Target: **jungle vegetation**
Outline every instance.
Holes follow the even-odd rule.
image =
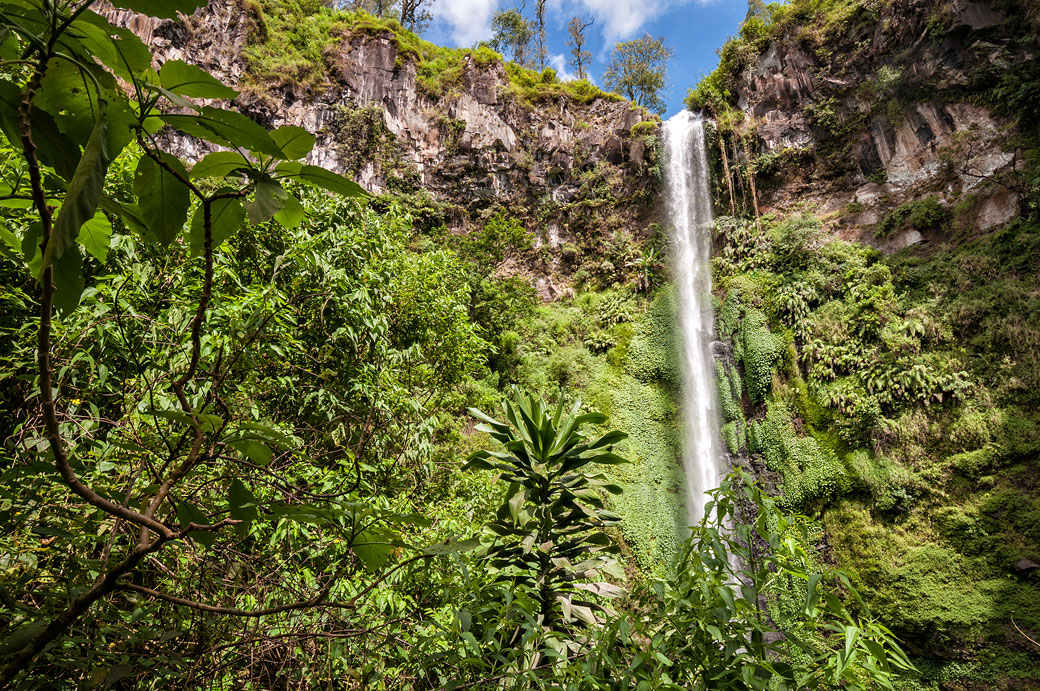
[[[713,269],[718,333],[732,346],[732,357],[717,362],[719,401],[725,420],[722,434],[731,453],[746,460],[782,506],[810,515],[822,532],[834,565],[846,570],[863,601],[904,641],[918,670],[902,682],[905,688],[1031,688],[1040,682],[1038,582],[1030,567],[1040,547],[1036,474],[1040,448],[1037,387],[1040,310],[1040,132],[1035,114],[1040,73],[1018,50],[1037,47],[1021,4],[992,3],[1006,14],[1000,71],[984,60],[967,71],[968,82],[943,89],[897,64],[880,66],[869,80],[847,82],[802,105],[814,142],[812,149],[759,150],[756,123],[735,106],[740,81],[769,47],[794,40],[818,60],[813,73],[820,81],[846,79],[879,59],[870,40],[854,42],[849,36],[871,35],[890,3],[806,1],[753,5],[739,33],[721,49],[719,67],[689,92],[688,106],[714,114],[718,205],[727,212],[716,221]],[[860,183],[849,144],[875,117],[895,122],[923,101],[983,104],[1007,127],[1005,144],[1019,162],[973,187],[949,184],[971,166],[977,132],[960,132],[939,153],[946,177],[907,202],[883,209],[867,242],[834,239],[834,229],[863,210],[855,203],[827,213],[813,202],[790,200],[771,213],[759,213],[759,196],[803,175],[850,190]],[[993,189],[1011,189],[1021,202],[1011,222],[981,232],[976,222],[978,206]],[[948,3],[927,4],[928,41],[921,50],[941,50],[953,29]],[[909,230],[922,234],[927,243],[887,255],[873,247]],[[884,182],[883,171],[866,182]]]
[[[85,1],[12,0],[0,4],[0,174],[2,178],[0,397],[0,687],[25,689],[512,688],[741,689],[892,688],[912,666],[891,633],[857,598],[852,579],[820,557],[818,525],[765,494],[748,474],[738,472],[716,492],[710,516],[688,532],[672,531],[673,546],[656,545],[675,562],[650,569],[632,553],[632,535],[643,535],[645,556],[666,531],[626,524],[624,497],[642,481],[624,469],[668,462],[647,447],[668,438],[647,428],[670,425],[676,377],[668,300],[653,253],[639,258],[619,239],[614,262],[567,304],[540,308],[517,281],[488,272],[488,261],[524,243],[506,216],[469,236],[434,243],[417,236],[407,205],[371,199],[352,180],[303,162],[315,139],[300,127],[266,129],[239,112],[204,104],[234,98],[236,92],[197,67],[172,59],[155,71],[150,51],[132,32],[111,25]],[[201,0],[116,0],[115,6],[168,17],[197,8]],[[171,143],[187,135],[218,147],[196,162],[180,158]],[[624,419],[632,434],[612,429],[601,407]],[[592,407],[574,398],[578,387],[592,390]]]

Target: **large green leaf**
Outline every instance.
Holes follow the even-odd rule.
[[[275,214],[274,220],[286,228],[296,228],[304,219],[306,215],[306,211],[302,205],[294,195],[289,194],[286,199],[282,209]]]
[[[162,152],[158,155],[170,169],[169,171],[147,155],[140,157],[134,178],[134,190],[139,200],[138,205],[141,216],[154,240],[164,246],[170,244],[183,228],[190,205],[190,190],[178,177],[178,175],[186,179],[188,174],[180,160],[168,153]],[[176,171],[176,176],[170,170]]]
[[[239,113],[207,106],[200,109],[198,115],[172,114],[165,114],[160,117],[170,125],[187,134],[224,146],[243,149],[280,158],[286,158],[284,154],[266,129],[246,116]]]
[[[377,571],[383,568],[388,560],[391,552],[391,546],[387,538],[374,533],[362,533],[355,538],[351,546],[352,551],[361,561],[368,571]]]
[[[77,37],[93,56],[117,75],[129,83],[150,69],[152,58],[150,50],[138,36],[128,29],[114,26],[103,17],[92,11],[87,10],[71,25],[69,35]]]
[[[77,241],[89,254],[102,263],[106,261],[113,231],[111,223],[105,214],[99,211],[82,226]]]
[[[252,169],[250,162],[241,154],[237,152],[221,151],[208,154],[192,167],[191,174],[192,178],[221,177],[229,177],[242,171]]]
[[[231,447],[238,451],[250,461],[256,465],[265,466],[269,465],[273,458],[273,453],[270,447],[262,440],[254,436],[245,436],[231,440],[227,442]]]
[[[267,178],[258,182],[255,189],[255,199],[244,203],[251,224],[258,224],[269,220],[282,209],[290,194],[279,184]]]
[[[192,524],[199,525],[208,525],[210,522],[202,511],[195,505],[186,501],[182,501],[177,507],[176,512],[178,519],[182,527],[186,527]],[[208,547],[212,546],[216,540],[216,534],[208,531],[191,531],[187,535],[199,543]]]
[[[56,218],[51,236],[44,251],[40,272],[54,264],[68,248],[74,244],[84,223],[93,217],[101,196],[109,161],[106,149],[106,118],[102,112],[97,121],[85,148],[75,173],[69,183],[67,193]]]
[[[177,12],[187,15],[194,13],[196,9],[207,4],[207,0],[110,0],[112,5],[155,17],[170,19],[177,19]]]
[[[481,542],[479,538],[472,538],[464,540],[449,539],[435,543],[427,547],[423,551],[424,554],[433,555],[442,555],[475,550],[481,546]]]
[[[176,94],[198,98],[217,99],[232,99],[239,95],[237,91],[225,85],[207,72],[198,67],[179,60],[169,60],[159,69],[159,80],[162,87]]]
[[[85,285],[82,257],[78,247],[74,243],[58,259],[53,266],[53,278],[56,289],[54,296],[54,307],[59,316],[63,317],[73,311],[79,304]]]
[[[60,130],[51,115],[35,107],[31,112],[30,120],[38,158],[43,164],[52,168],[63,178],[67,180],[73,176],[80,158],[80,148]],[[11,143],[20,148],[21,136],[19,122],[19,112],[22,96],[21,90],[14,84],[5,80],[0,80],[0,128]]]
[[[276,171],[279,177],[293,179],[338,194],[349,197],[368,196],[367,192],[358,184],[341,175],[317,166],[303,164],[291,161],[287,161],[278,165]]]
[[[271,132],[272,137],[289,159],[300,159],[308,155],[315,145],[315,137],[303,128],[295,126],[282,126]]]
[[[212,245],[214,249],[227,239],[237,233],[246,219],[246,212],[240,200],[236,198],[215,200],[211,205],[211,223]],[[198,256],[202,254],[204,249],[204,207],[200,205],[194,215],[190,230],[190,247],[193,255]]]
[[[250,524],[259,517],[258,500],[242,481],[236,478],[232,483],[229,489],[230,518],[244,522],[236,527],[236,531],[241,537],[248,533]]]

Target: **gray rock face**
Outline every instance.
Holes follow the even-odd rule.
[[[469,58],[456,85],[444,94],[430,95],[419,86],[415,59],[400,52],[393,35],[348,34],[338,43],[333,60],[335,67],[328,89],[317,95],[302,92],[295,84],[277,84],[264,91],[250,85],[242,53],[252,28],[249,12],[235,0],[213,0],[209,6],[178,22],[158,20],[111,8],[102,10],[114,24],[129,27],[151,45],[159,62],[177,58],[198,64],[243,92],[232,105],[267,126],[299,125],[316,134],[318,142],[308,161],[354,177],[371,193],[425,191],[447,207],[446,222],[458,233],[505,207],[531,222],[530,228],[542,241],[552,236],[552,247],[572,241],[592,249],[616,231],[641,234],[653,218],[655,142],[656,123],[637,137],[631,133],[636,124],[655,120],[644,110],[625,101],[600,98],[586,104],[564,96],[528,105],[513,95],[503,64],[477,65]],[[187,157],[196,159],[215,147],[191,138],[174,135],[172,143]],[[532,278],[557,273],[557,283],[566,282],[555,256],[537,267],[526,261],[517,270],[531,272]],[[607,185],[609,202],[594,208],[585,203],[590,185]]]
[[[941,102],[929,95],[971,84],[973,71],[983,66],[1007,64],[1010,59],[1027,60],[1006,29],[1009,20],[991,2],[964,0],[938,4],[932,0],[900,0],[884,4],[876,21],[852,21],[822,49],[801,38],[787,37],[769,46],[747,72],[737,102],[756,129],[761,153],[795,150],[805,153],[803,169],[760,184],[765,210],[808,199],[832,213],[831,228],[842,235],[874,243],[873,226],[900,204],[933,195],[949,206],[973,196],[971,225],[982,231],[1005,224],[1018,213],[1019,198],[1005,182],[1021,164],[1021,152],[1015,150],[1009,124],[983,106],[962,102]],[[878,245],[885,251],[894,251],[929,239],[914,231]],[[934,27],[935,17],[942,17],[942,29]]]

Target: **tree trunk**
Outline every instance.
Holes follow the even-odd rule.
[[[742,213],[747,213],[747,200],[748,194],[743,175],[739,175],[740,159],[736,144],[737,137],[734,135],[731,141],[732,154],[734,159],[734,163],[737,168],[738,173],[736,177],[739,184],[742,202]]]
[[[746,162],[748,180],[752,196],[752,201],[755,214],[756,224],[756,229],[761,230],[759,205],[757,199],[757,192],[754,173],[751,166],[751,161],[746,144],[741,137],[741,145],[743,149]]]
[[[716,130],[723,166],[724,173],[729,197],[731,216],[736,216],[735,207],[735,203],[733,185],[724,140],[724,136],[720,131]]]

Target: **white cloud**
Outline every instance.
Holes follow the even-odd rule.
[[[608,50],[615,42],[630,38],[641,32],[646,25],[659,17],[671,8],[694,3],[703,4],[711,0],[551,0],[552,10],[568,17],[576,15],[594,18],[595,22],[593,29],[601,33],[606,44],[603,50]]]
[[[456,44],[462,46],[471,46],[480,41],[490,39],[492,35],[490,23],[493,12],[498,6],[500,0],[437,0],[431,9],[435,19],[445,22],[450,28],[451,35]]]
[[[571,72],[563,54],[556,54],[549,57],[549,63],[553,70],[557,73],[557,77],[562,81],[571,81],[577,78],[575,74]]]

